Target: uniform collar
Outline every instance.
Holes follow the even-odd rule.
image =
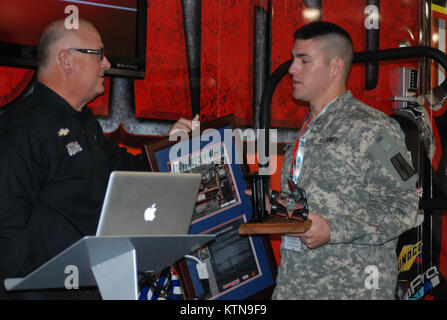
[[[344,108],[345,102],[351,98],[352,98],[352,94],[350,90],[346,90],[329,103],[319,115],[314,119],[315,121],[320,119],[321,118],[325,118],[327,115],[332,114],[335,112],[344,112],[340,110],[340,109]]]
[[[350,90],[346,90],[334,99],[331,103],[334,108],[339,108],[343,107],[344,103],[351,98],[352,98],[352,94]]]
[[[37,81],[34,88],[33,93],[34,101],[39,104],[46,106],[60,115],[67,117],[74,117],[80,119],[91,114],[91,110],[86,106],[82,107],[82,111],[78,111],[73,108],[68,102],[54,91],[42,83]]]

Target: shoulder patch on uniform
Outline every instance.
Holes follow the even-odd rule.
[[[416,172],[413,168],[405,159],[400,152],[398,154],[391,158],[391,161],[396,170],[399,174],[404,182],[405,181],[406,181],[415,174],[416,174]]]
[[[407,188],[416,183],[417,178],[417,173],[412,166],[411,161],[406,157],[407,153],[406,149],[402,143],[399,144],[396,140],[387,133],[383,132],[378,136],[370,147],[368,153],[369,153],[368,157],[372,157],[379,161],[382,165],[397,181],[403,183]]]
[[[387,152],[391,149],[391,145],[389,144],[387,140],[381,137],[378,140],[377,138],[377,142],[384,151]]]

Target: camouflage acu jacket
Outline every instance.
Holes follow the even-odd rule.
[[[289,250],[281,246],[281,260],[273,299],[393,299],[397,276],[397,261],[395,251],[398,236],[413,226],[417,212],[418,200],[416,189],[417,175],[411,167],[411,157],[405,145],[404,136],[397,122],[379,111],[353,98],[350,91],[346,91],[333,102],[325,113],[313,120],[306,128],[305,152],[298,185],[306,190],[309,210],[323,216],[329,223],[331,235],[330,243],[312,250],[301,244],[301,251]],[[282,192],[290,192],[286,180],[290,175],[293,156],[294,143],[287,146],[281,176]]]

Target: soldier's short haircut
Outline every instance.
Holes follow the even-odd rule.
[[[325,40],[323,44],[325,48],[323,51],[327,59],[330,60],[335,57],[341,57],[345,63],[345,72],[347,77],[351,67],[353,56],[353,45],[351,36],[345,29],[333,23],[321,21],[315,21],[300,27],[294,34],[294,38],[297,40],[308,40],[318,38]]]

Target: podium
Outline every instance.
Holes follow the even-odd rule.
[[[10,291],[20,290],[67,288],[67,279],[76,277],[78,287],[93,286],[98,286],[101,296],[105,300],[138,300],[138,286],[137,271],[150,272],[156,273],[215,238],[215,235],[170,235],[162,236],[86,236],[81,239],[44,264],[23,278],[9,278],[4,280],[5,288]]]

